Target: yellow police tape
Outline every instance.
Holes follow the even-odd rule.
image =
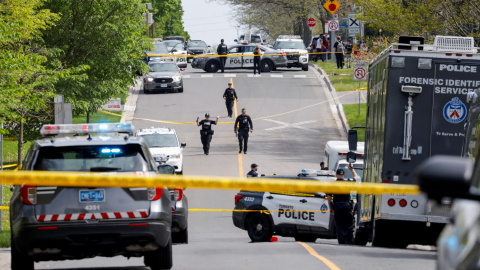
[[[174,55],[154,54],[148,54],[148,57],[188,57],[192,58],[201,57],[238,57],[243,56],[241,57],[249,56],[253,57],[255,55],[251,54],[247,54],[231,55],[233,54],[227,55],[217,55],[213,54],[209,55],[210,54],[196,55],[180,54]],[[278,54],[262,53],[262,56],[276,56],[283,55],[281,56],[292,55],[312,55],[329,54],[333,53],[335,54],[340,53],[345,54],[345,52],[316,52],[312,53],[280,53]],[[142,55],[140,56],[144,56],[146,55]]]
[[[9,165],[4,165],[1,167],[5,168],[8,168],[17,166],[19,164],[11,164]]]
[[[9,206],[0,206],[0,210],[9,210]]]
[[[361,88],[355,89],[355,91],[365,90],[369,90],[368,89],[367,87],[365,87]]]
[[[255,178],[220,177],[208,176],[187,176],[165,175],[155,175],[147,177],[142,177],[142,173],[135,175],[105,173],[73,172],[23,171],[11,172],[13,171],[4,171],[0,173],[0,184],[28,185],[47,186],[110,187],[123,187],[127,188],[138,187],[153,187],[164,186],[170,188],[226,189],[245,190],[261,192],[272,191],[279,191],[313,193],[318,192],[329,194],[347,194],[353,191],[364,194],[381,194],[385,193],[408,194],[416,194],[420,193],[418,186],[414,185],[410,185],[344,182],[332,181],[320,181],[291,179]]]

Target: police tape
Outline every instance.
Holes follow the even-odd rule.
[[[361,88],[355,89],[355,91],[365,90],[369,90],[368,89],[367,87],[365,87]]]
[[[0,210],[9,210],[10,209],[9,206],[0,206]]]
[[[9,168],[14,167],[19,165],[17,164],[9,164],[11,165],[6,165],[0,166],[3,168]]]
[[[227,55],[205,54],[201,55],[197,55],[179,54],[175,55],[155,54],[150,54],[146,55],[141,55],[142,57],[146,56],[151,57],[168,57],[172,58],[185,57],[195,58],[208,57],[229,57],[250,56],[252,57],[256,55],[251,54],[247,54],[246,56],[245,54],[231,55],[233,54]],[[299,55],[312,55],[331,54],[346,54],[346,52],[325,52],[303,53],[290,53],[286,52],[288,53],[264,53],[260,56],[278,56]]]
[[[3,138],[3,140],[8,141],[15,141],[18,139],[15,137],[9,137],[7,138]]]
[[[319,181],[294,179],[248,178],[204,176],[153,175],[149,176],[142,172],[136,173],[131,175],[106,173],[72,172],[28,171],[20,171],[16,172],[8,171],[4,171],[0,173],[0,183],[18,185],[53,186],[80,187],[121,187],[125,188],[146,187],[150,188],[163,186],[169,188],[227,189],[242,190],[261,192],[280,191],[310,193],[341,194],[347,194],[353,191],[363,194],[382,194],[386,193],[405,194],[416,194],[421,193],[417,185],[409,185],[374,183],[364,183],[329,181]]]
[[[136,117],[132,116],[122,115],[117,114],[106,111],[98,111],[98,112],[106,114],[118,116],[127,118],[131,119],[147,121],[152,122],[164,123],[169,124],[177,124],[192,125],[196,125],[196,122],[181,122],[177,121],[161,120],[152,119]],[[252,119],[252,121],[260,120],[270,118],[276,117],[284,115],[303,110],[313,107],[321,105],[333,100],[333,98],[328,100],[327,100],[313,104],[303,107],[285,112],[272,115],[255,118]],[[234,121],[229,121],[225,122],[218,122],[218,124],[233,124],[236,122]],[[340,95],[336,98],[339,98],[353,94],[353,92],[349,92],[342,95]]]

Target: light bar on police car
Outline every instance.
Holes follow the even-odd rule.
[[[307,169],[303,169],[298,173],[304,176],[330,176],[334,177],[335,175],[335,173],[331,170],[325,170]]]
[[[135,131],[134,125],[130,123],[102,123],[98,124],[70,124],[48,125],[43,125],[40,131],[41,135],[56,135],[65,134],[63,135],[72,134],[100,133],[128,133],[129,135],[133,135]]]

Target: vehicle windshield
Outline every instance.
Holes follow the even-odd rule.
[[[150,51],[147,53],[154,54],[168,54],[168,50],[166,45],[163,43],[156,43],[158,44],[153,44],[153,45],[155,49],[156,50],[152,52]]]
[[[184,42],[184,38],[182,37],[167,37],[167,40],[177,40],[183,42]]]
[[[348,168],[348,164],[346,163],[341,163],[343,164],[339,164],[338,167],[339,169],[343,169],[345,173],[345,179],[353,179],[353,175],[351,171]],[[353,167],[359,177],[360,178],[356,180],[360,183],[362,178],[363,180],[363,164],[358,164],[352,163]]]
[[[173,72],[178,71],[178,68],[176,64],[174,63],[150,63],[148,67],[150,72],[169,72],[169,71]]]
[[[38,157],[34,166],[34,170],[51,171],[79,171],[102,172],[125,172],[146,171],[150,169],[145,158],[142,154],[140,145],[104,145],[100,146],[96,145],[94,146],[51,147],[41,147]]]
[[[164,41],[164,44],[168,47],[173,47],[178,44],[182,42],[181,41],[175,40],[166,40],[168,41]]]
[[[275,44],[274,48],[277,49],[305,49],[305,47],[302,41],[276,41]]]
[[[184,44],[182,43],[178,43],[178,44],[174,46],[172,50],[183,51],[184,49]]]
[[[251,35],[251,43],[262,43],[261,37],[258,35]]]
[[[146,142],[149,148],[158,147],[178,147],[178,142],[177,138],[175,134],[148,134],[144,135],[140,135]]]
[[[190,41],[187,43],[187,47],[207,47],[207,44],[203,41]]]

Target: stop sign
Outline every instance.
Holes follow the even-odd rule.
[[[316,20],[313,18],[309,18],[307,21],[307,25],[310,27],[314,27],[316,24]]]

